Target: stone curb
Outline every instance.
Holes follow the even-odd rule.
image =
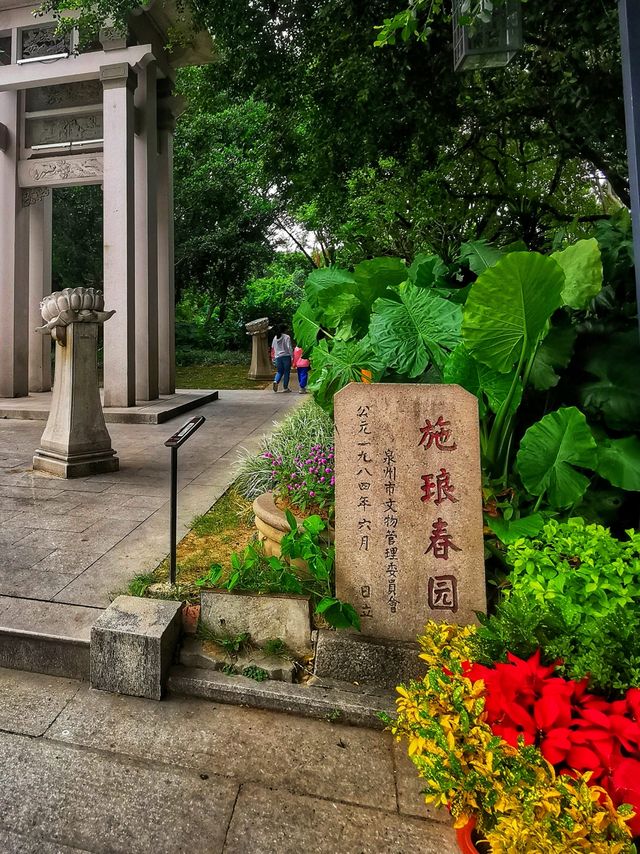
[[[394,695],[388,691],[374,694],[345,683],[345,688],[291,684],[269,680],[259,683],[242,676],[230,676],[214,671],[176,666],[169,672],[168,689],[170,693],[207,699],[220,703],[235,704],[300,715],[375,729],[383,729],[384,725],[378,716],[381,711],[391,715],[395,712]]]

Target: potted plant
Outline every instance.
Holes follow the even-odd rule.
[[[622,854],[635,851],[633,837],[640,832],[640,817],[633,812],[640,804],[640,690],[632,688],[616,701],[588,692],[588,679],[574,680],[558,675],[555,664],[542,665],[539,650],[526,660],[510,654],[506,661],[487,666],[473,661],[477,629],[429,622],[420,641],[423,661],[430,667],[424,679],[398,688],[398,717],[389,724],[397,738],[407,740],[409,754],[425,784],[426,801],[448,807],[454,820],[461,851],[472,852],[552,854],[559,851]]]
[[[291,530],[287,511],[301,519],[311,515],[318,515],[327,522],[324,535],[328,543],[333,541],[333,530],[330,523],[333,517],[335,473],[333,445],[316,443],[307,448],[299,444],[294,455],[278,455],[266,449],[261,456],[271,464],[272,489],[258,496],[253,503],[256,526],[267,556],[280,556],[282,540]]]

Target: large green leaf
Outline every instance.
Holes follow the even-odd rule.
[[[519,473],[525,488],[532,494],[538,496],[545,494],[550,505],[556,508],[567,508],[582,497],[589,484],[589,479],[573,467],[577,466],[592,469],[596,463],[596,442],[582,412],[574,407],[567,407],[548,414],[528,429],[522,439],[516,460]]]
[[[419,288],[407,281],[400,289],[400,302],[380,298],[374,303],[369,332],[372,346],[379,360],[388,367],[394,369],[410,378],[419,377],[432,361],[442,369],[446,359],[446,351],[454,349],[460,339],[461,307],[443,299],[429,290]]]
[[[390,257],[379,257],[371,260],[363,261],[356,266],[353,273],[356,288],[355,292],[359,299],[370,308],[377,298],[384,296],[387,288],[396,288],[408,278],[408,271],[404,261],[398,258]]]
[[[486,521],[488,526],[496,535],[499,540],[505,544],[510,544],[523,537],[533,537],[541,531],[546,519],[539,513],[535,513],[528,516],[522,517],[518,519],[509,521],[503,518],[487,517]]]
[[[535,389],[539,391],[547,390],[557,385],[560,377],[556,371],[567,367],[571,359],[576,338],[577,332],[574,327],[568,326],[564,327],[552,327],[540,346],[533,361],[530,380]]]
[[[561,304],[561,295],[564,284],[564,274],[555,260],[534,252],[516,252],[508,255],[481,274],[473,285],[465,305],[462,335],[467,349],[479,361],[500,372],[509,372],[522,356],[526,357],[532,352],[551,315]]]
[[[596,238],[581,240],[561,251],[555,252],[550,256],[561,266],[565,274],[565,284],[562,294],[563,304],[576,309],[584,309],[600,291],[602,287],[603,275],[601,254]]]
[[[463,343],[459,343],[446,362],[444,370],[444,382],[458,384],[478,397],[479,401],[479,412],[482,417],[486,412],[485,398],[492,412],[497,413],[509,394],[512,380],[511,376],[507,374],[501,374],[476,361],[468,352]],[[522,397],[522,386],[519,382],[511,406],[511,412],[516,410],[520,404]]]
[[[479,275],[489,268],[493,266],[503,257],[504,253],[499,249],[488,244],[486,240],[478,240],[465,243],[461,245],[458,258],[458,262],[466,262],[471,270]]]
[[[317,335],[321,328],[316,312],[305,299],[301,304],[293,317],[293,327],[295,340],[297,345],[308,351],[317,344]]]
[[[582,368],[598,378],[579,387],[579,399],[582,406],[591,416],[602,419],[612,429],[624,431],[636,431],[640,422],[640,384],[638,380],[640,373],[640,349],[637,342],[637,334],[635,330],[627,335],[620,335],[600,345],[591,347]]]
[[[413,282],[416,286],[429,288],[438,285],[445,285],[448,272],[447,268],[438,255],[418,254],[408,272],[409,280]]]
[[[314,393],[315,401],[329,413],[333,412],[333,397],[340,389],[349,383],[362,381],[362,370],[370,371],[374,380],[378,379],[384,367],[378,362],[367,338],[360,341],[335,341],[330,347],[325,338],[314,348],[310,388]]]
[[[305,286],[305,296],[311,306],[323,309],[329,307],[339,294],[354,293],[355,281],[351,273],[340,268],[334,267],[318,268],[311,272],[307,278]]]
[[[355,314],[360,307],[360,303],[357,297],[351,293],[347,292],[336,293],[329,304],[319,310],[321,322],[328,328],[335,330],[335,335],[337,338],[346,339],[350,337],[352,333],[352,327]]]
[[[606,439],[598,445],[597,460],[595,469],[599,475],[607,480],[613,485],[629,491],[640,491],[640,439],[634,435],[626,438],[612,440]]]

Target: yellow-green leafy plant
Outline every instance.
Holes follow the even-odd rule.
[[[398,740],[406,740],[409,754],[423,782],[425,802],[449,808],[457,828],[474,819],[479,832],[490,844],[494,854],[521,852],[529,854],[555,854],[559,852],[599,854],[630,854],[635,851],[627,822],[632,810],[624,805],[616,809],[607,793],[599,787],[588,785],[590,775],[559,775],[537,747],[520,742],[516,748],[494,734],[486,719],[483,681],[469,679],[467,665],[475,628],[446,625],[430,622],[420,640],[421,656],[429,668],[423,679],[398,688],[397,719],[388,721],[391,730]]]

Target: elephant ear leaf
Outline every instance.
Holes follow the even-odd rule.
[[[326,340],[321,341],[313,350],[312,379],[309,388],[314,394],[314,399],[326,412],[333,413],[333,396],[350,382],[362,382],[362,371],[369,371],[374,381],[380,376],[382,369],[371,348],[369,341],[366,337],[361,341],[335,341],[330,348]]]
[[[313,346],[317,343],[317,337],[321,327],[315,311],[306,300],[301,303],[293,317],[293,327],[296,343],[305,350],[310,351]]]
[[[441,370],[444,366],[447,353],[455,348],[460,339],[461,307],[442,298],[431,290],[417,287],[409,280],[400,289],[400,302],[381,298],[374,303],[369,332],[369,336],[376,355],[383,364],[410,378],[419,377],[432,362]]]
[[[553,259],[534,252],[516,252],[507,255],[482,273],[473,285],[465,305],[462,335],[467,350],[480,362],[502,373],[510,371],[517,362],[532,353],[552,314],[561,304],[565,277],[561,268]]]
[[[458,260],[460,262],[466,262],[471,270],[478,275],[494,265],[503,257],[504,253],[499,249],[491,245],[484,240],[478,240],[461,244]]]
[[[335,267],[328,267],[313,270],[306,279],[305,290],[306,299],[313,308],[322,310],[329,307],[338,295],[354,292],[355,282],[352,274],[345,270]]]
[[[518,470],[525,488],[533,495],[540,496],[544,494],[552,507],[560,509],[569,507],[582,497],[589,484],[589,479],[574,467],[577,466],[593,470],[597,460],[596,442],[583,414],[576,407],[567,407],[548,414],[528,429],[523,436],[516,460]]]
[[[598,445],[597,460],[595,467],[596,472],[602,477],[609,481],[612,485],[630,491],[640,491],[640,440],[635,435],[624,438],[611,440],[607,439]]]
[[[359,263],[354,269],[353,276],[355,281],[357,297],[369,310],[376,299],[384,296],[387,288],[396,288],[407,279],[408,271],[404,262],[400,258],[386,257],[379,257]]]
[[[446,287],[446,280],[448,273],[448,269],[438,255],[418,254],[415,259],[408,272],[409,280],[419,287],[428,288],[440,285]]]
[[[544,391],[556,386],[561,379],[556,370],[566,368],[571,360],[577,335],[575,328],[567,326],[568,327],[552,327],[537,351],[532,365],[530,380],[535,389],[539,391]]]
[[[553,253],[551,257],[560,265],[565,274],[565,283],[562,293],[563,304],[575,309],[584,309],[601,290],[603,279],[603,271],[601,255],[598,243],[595,237],[579,241],[558,252]]]
[[[459,343],[447,361],[444,371],[444,382],[458,384],[478,397],[479,403],[479,412],[482,418],[487,412],[487,403],[490,410],[496,413],[507,398],[511,389],[512,379],[509,374],[501,374],[484,365],[479,363],[469,355],[463,343]],[[521,402],[522,394],[522,387],[519,383],[512,400],[511,411],[516,411]]]

